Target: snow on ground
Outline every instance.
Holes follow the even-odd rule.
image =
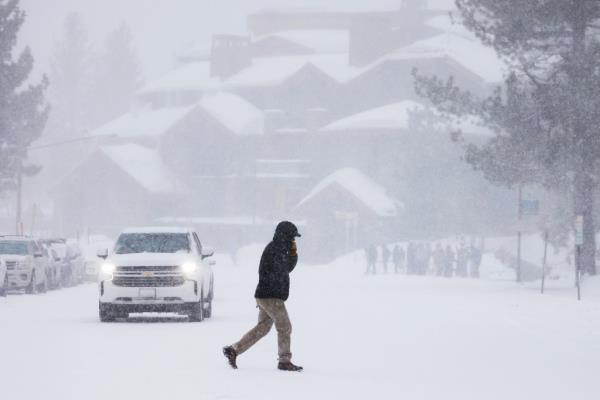
[[[305,367],[304,373],[284,373],[276,370],[276,338],[275,331],[239,359],[239,371],[228,369],[220,348],[236,340],[255,323],[257,313],[253,301],[260,245],[238,251],[236,267],[229,257],[218,257],[220,264],[215,267],[217,296],[212,320],[192,324],[177,318],[159,319],[135,318],[127,322],[104,324],[98,323],[96,286],[92,284],[36,296],[14,295],[0,301],[0,336],[3,345],[0,379],[2,397],[8,399],[235,399],[445,399],[597,399],[597,367],[600,356],[600,297],[576,302],[572,288],[554,288],[542,297],[535,287],[515,284],[501,275],[480,280],[396,275],[364,276],[363,253],[350,254],[327,266],[299,265],[293,274],[291,299],[287,303],[294,327],[293,342],[294,361]],[[600,290],[600,281],[588,280],[586,285]],[[483,266],[482,272],[502,269],[500,265]]]

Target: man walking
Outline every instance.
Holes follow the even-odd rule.
[[[255,294],[257,305],[259,309],[258,324],[241,338],[237,343],[223,348],[223,352],[232,368],[237,369],[236,358],[247,350],[268,333],[274,323],[278,336],[278,350],[279,358],[278,369],[286,371],[302,371],[302,367],[294,365],[291,361],[290,339],[292,327],[285,305],[289,295],[289,274],[295,268],[298,258],[295,237],[301,237],[296,226],[290,222],[284,221],[277,226],[273,240],[265,248],[262,255],[259,268],[259,282]]]

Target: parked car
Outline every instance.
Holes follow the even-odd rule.
[[[44,253],[48,260],[47,276],[49,289],[58,289],[62,287],[62,263],[56,252],[51,245],[47,244],[42,244],[42,248]]]
[[[47,278],[46,274],[47,264],[47,258],[44,257],[41,247],[34,239],[23,236],[0,236],[0,254],[5,262],[8,276],[9,289],[24,289],[26,293],[47,292]]]
[[[0,257],[0,297],[6,297],[8,289],[8,277],[6,268],[6,264],[3,258]]]
[[[67,241],[67,259],[70,265],[74,280],[74,284],[79,284],[85,282],[85,261],[78,243],[69,241]]]
[[[212,316],[212,302],[214,295],[214,279],[212,266],[216,263],[209,258],[214,254],[211,249],[203,247],[195,231],[184,228],[136,228],[123,231],[116,242],[112,252],[107,249],[98,250],[98,256],[105,259],[101,267],[99,282],[99,315],[101,321],[106,322],[128,317],[130,313],[153,312],[173,312],[187,315],[190,321],[201,321]]]
[[[55,263],[56,263],[60,271],[60,287],[70,287],[75,285],[75,279],[72,270],[71,265],[68,259],[68,248],[66,244],[59,242],[55,242],[50,245],[51,249],[53,253]]]

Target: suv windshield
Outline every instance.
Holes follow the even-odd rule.
[[[190,253],[190,245],[188,235],[183,233],[128,233],[120,235],[115,247],[115,254],[121,254],[144,253],[176,253],[181,252]]]
[[[29,255],[28,246],[26,242],[14,241],[0,241],[0,254],[21,255]]]

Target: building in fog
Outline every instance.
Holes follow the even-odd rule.
[[[339,231],[341,240],[333,242],[327,258],[380,239],[402,236],[410,225],[412,203],[404,181],[404,166],[415,152],[413,115],[427,108],[415,94],[413,69],[443,77],[453,76],[461,85],[480,95],[489,92],[493,84],[502,79],[502,66],[493,53],[448,21],[446,16],[413,0],[396,10],[374,11],[265,10],[248,17],[248,35],[215,34],[209,53],[195,49],[180,54],[176,68],[139,90],[131,112],[92,131],[102,147],[60,184],[72,186],[74,182],[95,181],[98,191],[104,192],[88,202],[93,194],[71,191],[56,197],[58,217],[68,229],[85,229],[98,224],[113,233],[127,221],[109,193],[122,194],[124,204],[137,210],[128,216],[141,224],[170,223],[194,225],[228,252],[269,231],[278,219],[295,218],[313,233],[305,241],[307,253],[323,255],[322,243]],[[136,168],[170,176],[186,190],[152,191],[129,167],[109,155],[133,148],[131,158],[137,157]],[[384,212],[373,203],[389,205]],[[132,197],[128,197],[127,182],[131,182]],[[153,156],[138,157],[145,151]],[[442,157],[431,162],[445,163]]]

